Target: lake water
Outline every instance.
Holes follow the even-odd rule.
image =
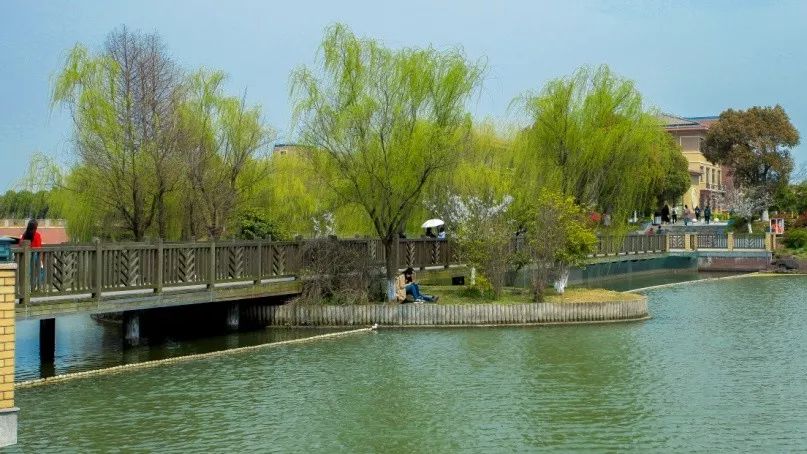
[[[549,448],[561,450],[713,451],[804,451],[807,446],[807,277],[753,277],[675,286],[648,292],[653,319],[635,323],[546,327],[382,330],[376,333],[273,348],[17,391],[17,404],[21,408],[18,450],[28,452],[95,451],[234,452],[450,452],[459,451],[514,452]]]

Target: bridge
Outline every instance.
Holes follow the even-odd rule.
[[[239,325],[239,301],[260,298],[295,295],[301,293],[301,283],[311,258],[306,256],[311,240],[289,241],[257,241],[118,243],[67,244],[33,249],[26,244],[12,250],[17,269],[14,291],[16,300],[14,315],[17,320],[40,320],[41,355],[45,361],[51,357],[55,348],[55,317],[72,314],[123,313],[124,339],[129,345],[139,342],[139,312],[147,309],[209,303],[229,303],[226,324],[236,330]],[[662,255],[695,254],[706,257],[768,257],[775,244],[775,237],[726,234],[700,234],[672,233],[663,235],[600,236],[589,259],[591,263],[626,260]],[[412,267],[430,275],[445,278],[464,273],[452,241],[429,239],[403,239],[398,242],[398,269]],[[339,244],[366,255],[371,263],[381,272],[385,258],[381,240],[364,238],[338,239]],[[524,238],[515,238],[514,247],[523,247]]]
[[[32,249],[26,244],[12,250],[17,267],[15,294],[19,303],[15,311],[17,319],[45,319],[64,314],[117,312],[162,307],[298,294],[301,288],[301,274],[309,264],[304,256],[307,244],[313,240],[283,241],[254,240],[256,241],[118,243],[66,244]],[[600,236],[589,261],[652,254],[708,252],[766,252],[775,248],[775,235],[760,236],[727,234],[677,234]],[[399,270],[407,267],[432,272],[463,265],[457,260],[456,247],[452,241],[432,239],[401,239],[398,244]],[[384,249],[378,239],[355,238],[338,240],[340,244],[366,255],[380,270],[385,260]],[[524,238],[515,238],[514,247],[522,247]]]

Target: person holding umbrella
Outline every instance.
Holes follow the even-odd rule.
[[[444,221],[434,218],[436,219],[430,219],[424,222],[421,227],[426,229],[425,234],[426,238],[438,238],[438,235],[435,235],[433,231],[434,228],[442,227],[444,225]]]

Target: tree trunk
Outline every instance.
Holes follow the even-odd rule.
[[[398,240],[397,236],[392,236],[394,237],[381,238],[385,253],[385,271],[387,282],[387,299],[390,303],[396,301],[395,288],[395,283],[398,273]]]
[[[560,273],[557,279],[555,280],[554,285],[555,291],[559,294],[563,294],[568,283],[570,271],[568,267],[564,265],[560,265],[561,269]]]

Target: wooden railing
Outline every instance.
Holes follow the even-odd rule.
[[[18,266],[16,289],[17,297],[25,304],[33,297],[90,294],[99,300],[104,293],[149,289],[157,293],[166,288],[194,286],[213,288],[216,284],[249,281],[259,283],[264,279],[280,278],[297,276],[307,265],[304,260],[303,253],[306,241],[225,241],[221,242],[163,243],[103,243],[49,246],[33,249],[26,244],[12,250]],[[412,267],[422,269],[435,266],[448,267],[455,258],[452,243],[443,240],[427,239],[400,240],[398,247],[398,268]],[[380,265],[385,262],[385,251],[379,239],[341,239],[339,244],[357,248],[370,259],[370,263]]]

